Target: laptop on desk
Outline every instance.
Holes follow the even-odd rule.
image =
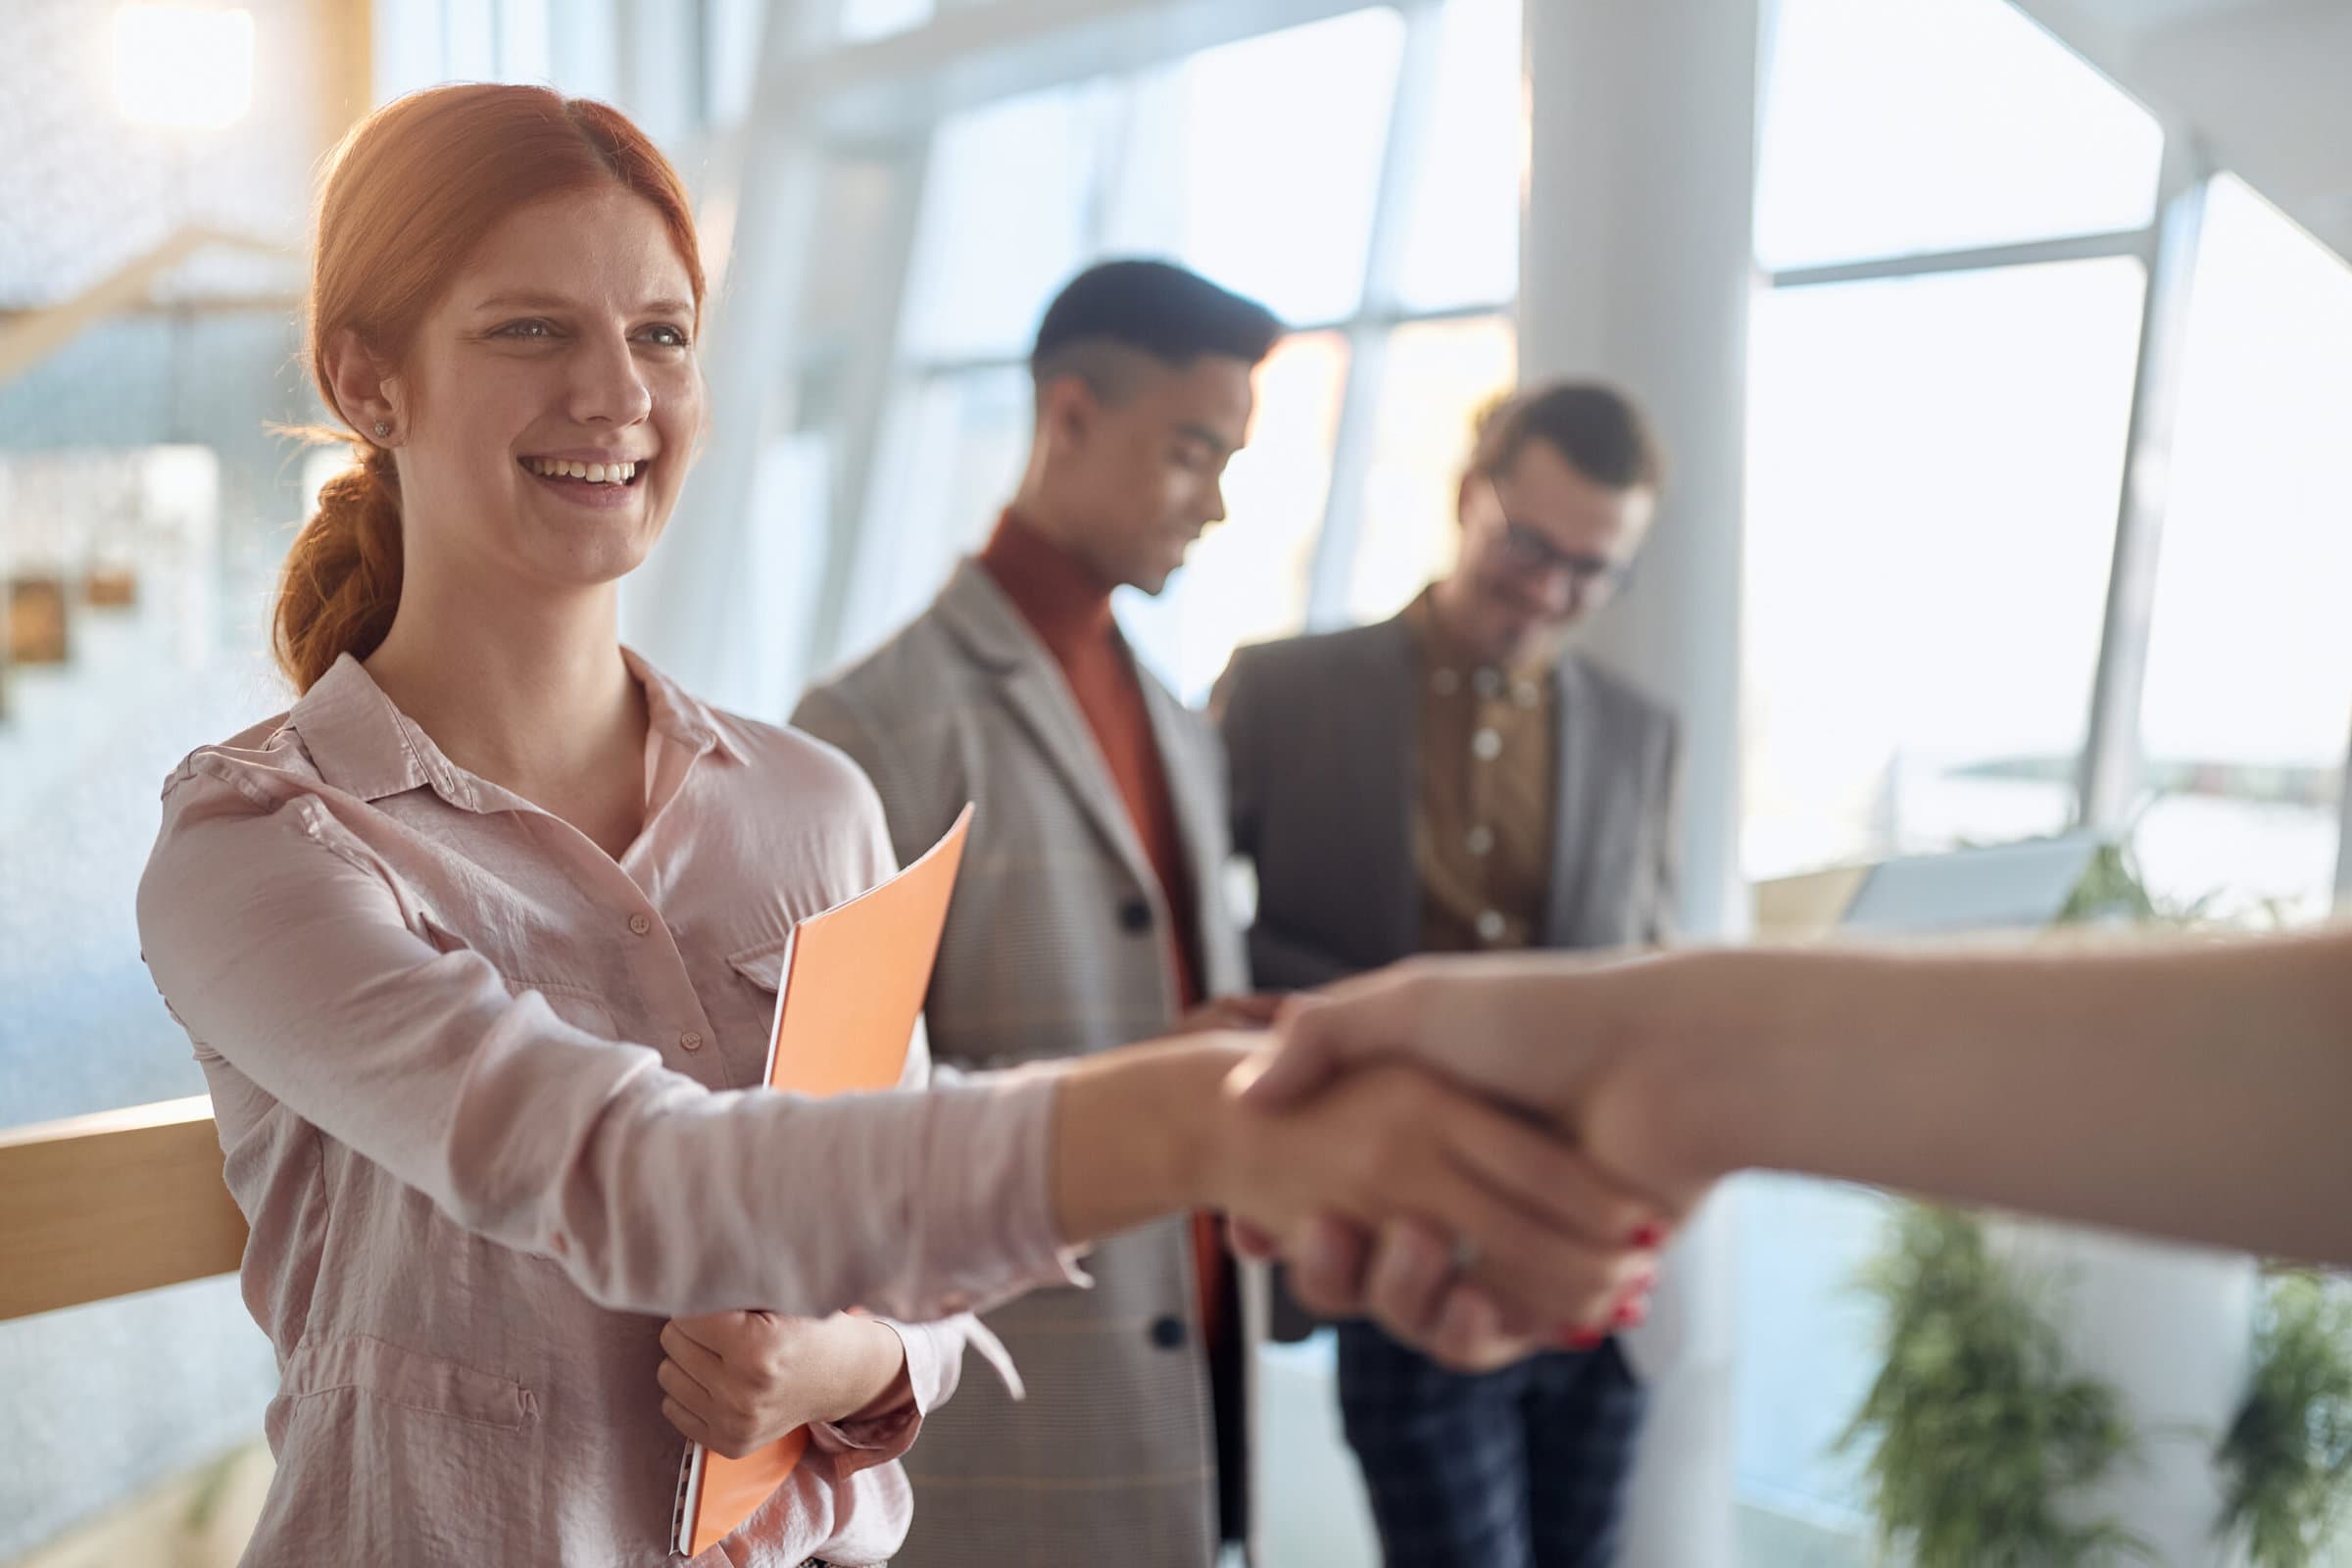
[[[1834,934],[1848,938],[1898,937],[2038,929],[2055,922],[2104,841],[2096,833],[2073,833],[2017,843],[1892,858],[1866,866],[1815,873],[1760,884],[1757,890],[1757,936],[1768,943],[1803,942]]]

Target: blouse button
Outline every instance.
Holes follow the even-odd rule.
[[[648,916],[640,912],[631,914],[628,918],[628,925],[633,934],[644,936],[650,932],[652,923]]]
[[[698,1032],[690,1030],[682,1033],[679,1038],[679,1044],[686,1052],[693,1052],[699,1050],[703,1044],[703,1036]]]

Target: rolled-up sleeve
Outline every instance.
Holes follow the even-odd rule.
[[[886,1318],[878,1319],[900,1336],[906,1363],[900,1397],[883,1408],[851,1420],[810,1426],[811,1441],[818,1449],[833,1454],[845,1476],[902,1456],[914,1446],[923,1418],[944,1403],[958,1388],[966,1347],[979,1350],[1002,1375],[1016,1399],[1024,1394],[1002,1344],[975,1318],[964,1316],[928,1323],[907,1323]]]
[[[184,770],[166,794],[164,827],[138,891],[140,940],[160,991],[193,1037],[306,1120],[421,1193],[466,1230],[559,1263],[585,1295],[610,1308],[673,1317],[759,1304],[810,1317],[855,1305],[908,1322],[954,1317],[1035,1287],[1080,1280],[1053,1233],[1049,1180],[1051,1119],[1057,1083],[1051,1069],[965,1078],[928,1090],[809,1100],[759,1091],[715,1092],[665,1068],[654,1049],[601,1038],[564,1022],[534,991],[517,995],[480,955],[442,951],[407,924],[389,873],[315,795],[261,801],[236,780]]]

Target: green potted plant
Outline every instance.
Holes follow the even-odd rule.
[[[2224,1535],[2241,1546],[2252,1568],[2308,1568],[2334,1540],[2352,1502],[2352,1302],[2341,1284],[2308,1271],[2286,1269],[2270,1275],[2258,1326],[2254,1371],[2245,1400],[2216,1451],[2225,1486]]]
[[[2059,1335],[2014,1268],[1995,1256],[1981,1220],[1960,1211],[1914,1202],[1895,1210],[1888,1249],[1866,1268],[1862,1283],[1885,1312],[1885,1362],[1842,1443],[1871,1446],[1866,1478],[1883,1542],[1920,1568],[2069,1568],[2093,1562],[2154,1559],[2145,1544],[2119,1520],[2083,1516],[2085,1493],[2133,1453],[2135,1444],[2113,1389],[2069,1370]]]

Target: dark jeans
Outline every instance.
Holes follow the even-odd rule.
[[[1591,1352],[1546,1352],[1491,1374],[1451,1373],[1360,1320],[1339,1326],[1339,1385],[1346,1434],[1364,1473],[1386,1563],[1392,1568],[1604,1568],[1619,1551],[1625,1490],[1646,1398],[1612,1339]]]

